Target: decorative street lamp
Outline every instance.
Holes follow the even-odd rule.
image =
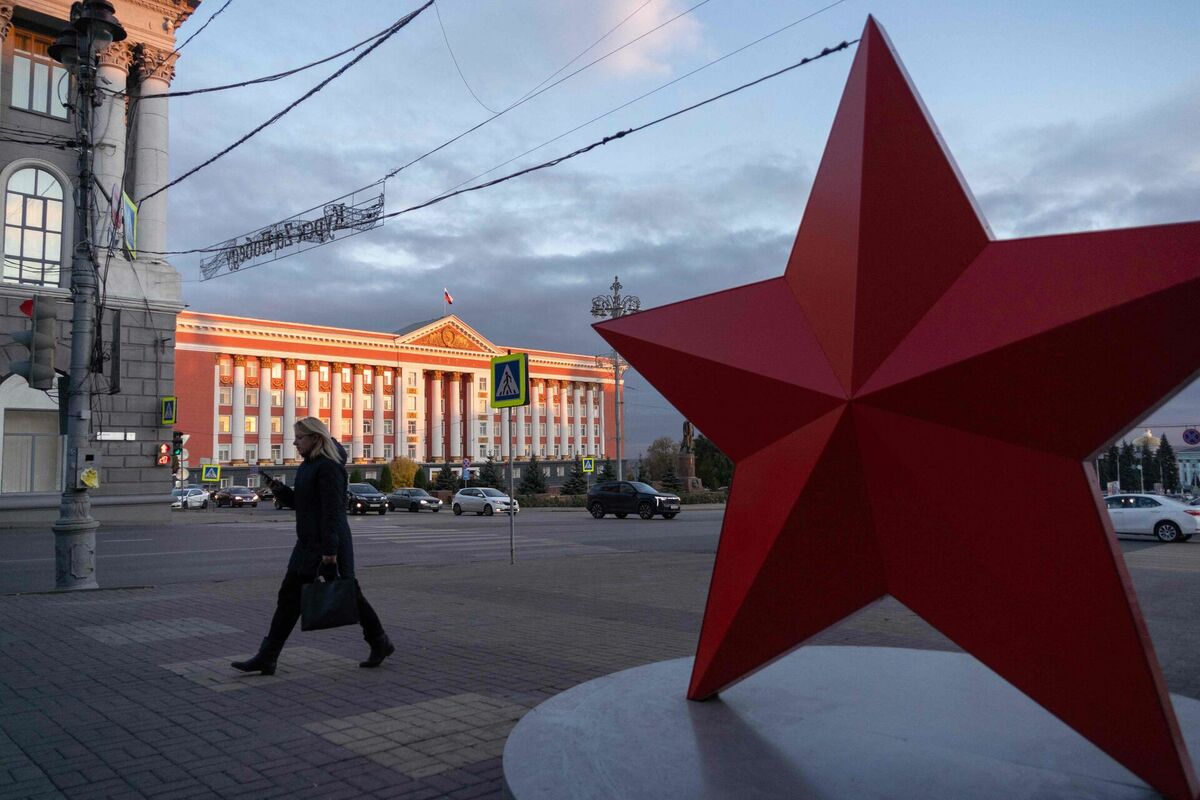
[[[594,317],[608,317],[614,319],[640,310],[640,299],[635,296],[621,296],[620,291],[623,287],[615,275],[611,288],[612,296],[601,295],[593,298],[591,312]],[[623,394],[621,386],[621,376],[622,370],[619,353],[613,352],[613,363],[615,387],[616,434],[617,456],[617,472],[618,480],[623,480]]]
[[[89,486],[96,485],[96,475],[88,447],[88,430],[90,411],[90,381],[97,275],[90,238],[90,218],[93,148],[93,113],[96,91],[97,54],[113,42],[126,39],[126,33],[116,17],[112,3],[107,0],[90,0],[72,3],[69,24],[49,48],[50,57],[64,66],[76,79],[79,99],[74,108],[79,150],[73,258],[70,284],[73,308],[70,367],[66,395],[58,401],[67,404],[67,455],[60,516],[53,526],[56,545],[56,589],[96,588],[95,569],[95,530],[100,524],[90,516]]]

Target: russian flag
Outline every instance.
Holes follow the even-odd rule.
[[[443,292],[445,302],[449,304],[453,304],[454,300],[447,288],[444,287]]]

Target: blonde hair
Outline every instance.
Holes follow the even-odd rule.
[[[310,458],[315,458],[323,456],[332,460],[336,463],[341,463],[341,455],[331,436],[327,426],[318,418],[309,416],[297,420],[294,425],[297,436],[304,435],[315,435],[319,437],[319,444],[310,453]]]

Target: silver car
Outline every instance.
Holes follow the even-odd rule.
[[[199,488],[184,488],[182,489],[173,489],[171,495],[171,508],[177,508],[182,510],[193,509],[207,509],[209,497],[207,492]]]
[[[473,488],[460,489],[451,501],[452,510],[455,515],[460,515],[465,512],[473,512],[480,515],[490,516],[497,512],[504,513],[513,513],[519,513],[519,503],[504,493],[496,489],[488,487]]]
[[[1115,533],[1122,534],[1153,535],[1163,542],[1186,542],[1200,531],[1200,509],[1160,495],[1142,494],[1119,494],[1106,497],[1105,502]]]

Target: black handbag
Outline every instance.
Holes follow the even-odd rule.
[[[301,631],[326,629],[349,625],[358,624],[359,620],[357,599],[358,595],[358,583],[354,577],[341,577],[336,575],[331,580],[319,575],[316,581],[303,586],[301,608]]]

